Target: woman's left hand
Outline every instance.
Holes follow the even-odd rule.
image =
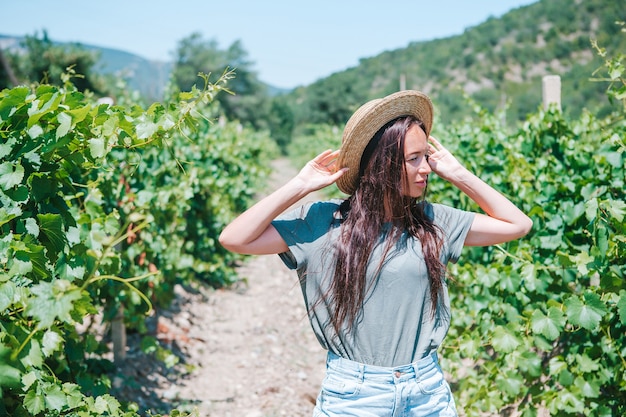
[[[469,246],[484,246],[502,243],[519,238],[527,234],[532,226],[532,220],[527,216],[507,198],[468,170],[436,139],[429,136],[428,163],[434,172],[458,188],[478,204],[485,214],[476,213],[473,221],[464,243]]]
[[[458,177],[465,169],[461,163],[435,138],[433,136],[429,136],[428,143],[428,162],[433,171],[442,178],[449,181]]]

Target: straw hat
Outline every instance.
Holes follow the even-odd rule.
[[[413,116],[424,123],[426,136],[429,136],[433,121],[433,109],[431,101],[428,96],[421,92],[412,90],[404,90],[387,96],[383,98],[370,101],[361,106],[351,117],[345,125],[341,147],[337,163],[340,168],[349,167],[348,171],[337,180],[337,187],[343,192],[350,195],[355,191],[358,185],[361,159],[366,146],[378,131],[387,123],[402,116]]]

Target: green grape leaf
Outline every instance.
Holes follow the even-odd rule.
[[[564,304],[565,304],[567,308],[566,312],[569,322],[576,326],[580,326],[588,330],[592,330],[596,329],[607,310],[605,305],[597,294],[589,292],[584,294],[584,302],[578,297],[574,296],[566,300]]]
[[[566,412],[570,413],[579,414],[583,414],[584,410],[584,401],[580,398],[578,394],[575,394],[568,390],[561,390],[556,398],[555,396],[553,405],[560,408],[557,409],[568,411]]]
[[[554,233],[546,236],[539,236],[540,243],[541,249],[551,250],[555,250],[559,248],[562,244],[563,238],[562,233],[559,231],[558,233]]]
[[[1,143],[0,146],[0,158],[4,158],[10,154],[13,149],[14,145],[18,142],[15,138],[9,138],[5,143]]]
[[[44,333],[42,340],[43,345],[42,350],[43,354],[47,357],[51,356],[51,354],[58,350],[61,345],[63,338],[56,332],[52,330],[49,330]]]
[[[21,378],[21,374],[19,370],[9,364],[9,360],[11,352],[10,348],[0,343],[0,393],[1,391],[1,387],[12,387],[14,388],[19,386]]]
[[[527,263],[522,267],[521,274],[523,286],[529,290],[532,291],[536,290],[537,286],[537,269],[534,263]]]
[[[61,215],[49,213],[50,214],[38,214],[37,217],[39,221],[40,230],[46,239],[42,239],[42,242],[51,253],[56,257],[56,254],[63,251],[67,242],[67,238],[65,232]]]
[[[67,396],[66,398],[69,409],[73,409],[80,406],[83,401],[83,396],[79,386],[73,383],[63,383],[63,391]]]
[[[0,97],[0,112],[2,119],[7,119],[9,115],[14,113],[28,101],[28,97],[31,93],[31,89],[29,87],[25,87],[16,87],[12,89],[3,91]]]
[[[14,276],[25,275],[33,270],[33,265],[31,261],[27,259],[26,261],[22,260],[15,256],[12,261],[12,265],[9,271],[9,275]]]
[[[531,328],[534,333],[540,334],[550,341],[552,341],[558,338],[565,324],[565,318],[561,310],[555,307],[551,307],[548,311],[548,315],[546,315],[540,310],[535,310],[531,317]]]
[[[108,394],[104,394],[106,395],[98,396],[96,399],[94,406],[97,412],[103,414],[107,412],[113,414],[119,410],[120,406],[119,402],[115,398]]]
[[[512,371],[508,371],[505,375],[499,375],[496,379],[497,386],[505,393],[512,397],[516,397],[521,391],[524,385],[524,380],[522,376],[517,372]]]
[[[117,117],[108,117],[102,126],[102,134],[107,137],[115,136],[116,135],[116,131],[119,125]]]
[[[158,125],[149,120],[145,120],[141,123],[137,124],[136,129],[137,139],[147,139],[154,135],[158,129]]]
[[[35,139],[42,135],[43,135],[44,131],[42,127],[38,124],[36,124],[28,129],[27,133],[30,137],[31,139]]]
[[[41,202],[49,198],[55,194],[57,190],[58,184],[54,179],[44,173],[32,173],[28,179],[28,183],[31,193],[33,197],[37,202]]]
[[[45,396],[41,393],[39,393],[34,389],[29,390],[24,398],[24,405],[31,415],[36,415],[43,411],[45,407]]]
[[[3,190],[8,190],[14,187],[15,185],[20,184],[24,176],[24,169],[19,162],[14,163],[10,162],[5,162],[0,165],[0,188]]]
[[[581,252],[574,256],[569,254],[570,260],[576,265],[578,270],[581,275],[587,275],[589,271],[587,265],[593,262],[596,259],[587,252]]]
[[[572,373],[567,369],[565,369],[558,373],[558,382],[565,387],[568,387],[572,385],[574,381],[574,377]]]
[[[580,202],[575,205],[573,204],[564,204],[563,211],[563,217],[566,223],[566,224],[570,225],[574,224],[576,220],[577,220],[581,217],[585,210],[584,203]]]
[[[21,381],[23,385],[23,388],[25,391],[29,389],[32,385],[34,383],[37,381],[37,372],[35,371],[30,371],[22,376]]]
[[[11,206],[13,202],[22,203],[26,203],[29,198],[29,189],[25,185],[21,184],[16,187],[5,191],[6,195],[12,200]]]
[[[93,158],[101,158],[105,156],[106,154],[105,146],[105,142],[104,138],[100,137],[101,138],[93,138],[88,140],[89,144],[90,152]]]
[[[536,278],[537,273],[535,265],[531,263],[526,263],[522,268],[521,276],[523,280],[527,280],[534,281]]]
[[[575,357],[576,366],[578,370],[584,373],[593,373],[598,370],[600,366],[598,362],[594,360],[585,354],[576,354]]]
[[[38,237],[39,233],[39,227],[36,222],[37,221],[33,218],[27,218],[25,222],[25,228],[27,232],[35,237]]]
[[[67,404],[65,395],[62,391],[60,386],[52,384],[50,384],[44,388],[45,396],[45,403],[48,409],[51,409],[57,411],[61,411]]]
[[[8,308],[13,302],[15,295],[15,289],[16,291],[15,285],[12,281],[8,281],[0,284],[0,312],[2,312]]]
[[[42,94],[39,99],[33,101],[31,106],[28,110],[28,115],[29,115],[27,128],[30,128],[36,124],[45,115],[51,112],[56,111],[63,97],[57,90],[51,94],[49,93]],[[50,99],[46,101],[40,109],[38,106],[40,101],[49,98]]]
[[[600,393],[600,385],[597,381],[581,378],[583,377],[577,377],[574,383],[580,390],[583,396],[589,398],[595,398],[599,397]]]
[[[66,236],[67,239],[69,244],[73,246],[79,243],[80,243],[80,230],[76,227],[70,226],[67,231]]]
[[[597,227],[594,238],[597,247],[600,255],[601,255],[601,259],[605,259],[605,257],[609,249],[609,233],[606,227]]]
[[[461,353],[467,357],[472,357],[476,355],[478,350],[480,347],[480,341],[476,340],[477,339],[470,337],[465,336],[467,335],[461,335],[459,342],[459,349]]]
[[[164,130],[166,131],[171,129],[172,128],[176,125],[176,123],[174,119],[171,115],[167,113],[163,115],[159,121],[158,125]]]
[[[589,222],[591,222],[596,218],[597,214],[598,206],[598,202],[597,198],[595,198],[588,200],[585,204],[585,211],[586,217]]]
[[[89,104],[78,108],[74,108],[68,111],[74,123],[79,123],[83,121],[85,119],[89,112],[92,108]]]
[[[57,120],[59,121],[59,125],[56,132],[56,139],[58,139],[65,136],[69,131],[70,130],[72,121],[71,116],[66,113],[59,113],[57,116]]]
[[[41,282],[31,287],[31,291],[34,296],[27,301],[26,313],[39,321],[39,328],[49,328],[57,318],[68,323],[73,323],[70,313],[73,307],[73,302],[81,298],[81,290],[66,280],[59,279],[53,282]]]
[[[4,207],[0,207],[0,226],[1,226],[9,222],[21,214],[19,211],[13,213],[9,213]]]
[[[522,352],[518,360],[519,369],[534,377],[539,377],[542,373],[542,369],[543,369],[541,357],[535,352],[530,350]]]
[[[617,222],[621,223],[626,215],[626,202],[618,200],[610,200],[607,204],[607,209],[611,215]]]
[[[29,346],[27,352],[20,360],[24,366],[28,367],[32,367],[39,368],[43,363],[43,356],[40,345],[37,339],[30,339]],[[20,353],[24,354],[24,350]]]
[[[32,272],[41,278],[48,276],[49,274],[47,267],[48,260],[46,256],[45,249],[43,246],[32,244],[24,244],[24,250],[17,251],[14,258],[22,260],[26,262],[30,262],[32,268]]]
[[[506,353],[511,352],[519,346],[520,342],[518,337],[505,327],[501,326],[497,326],[493,333],[492,340],[492,344],[494,349],[499,352]]]

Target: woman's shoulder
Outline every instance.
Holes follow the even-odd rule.
[[[322,200],[311,203],[313,207],[317,210],[326,211],[336,211],[339,207],[344,201],[343,199],[335,198],[337,199]]]
[[[330,230],[329,227],[335,223],[335,215],[342,201],[331,200],[326,201],[315,201],[307,202],[302,205],[282,214],[272,221],[272,225],[276,228],[286,242],[291,246],[296,243],[308,243],[316,241]]]
[[[323,218],[334,217],[343,201],[342,199],[332,199],[328,200],[322,200],[306,202],[302,205],[297,207],[281,216],[279,217],[297,218],[301,218],[303,219],[308,217],[319,218]]]
[[[473,213],[441,203],[436,203],[424,201],[423,203],[422,201],[424,213],[432,219],[437,223],[442,223],[440,222],[448,223],[452,220],[459,220],[469,216],[473,217]]]
[[[440,203],[434,203],[425,200],[419,203],[421,205],[423,213],[427,215],[429,218],[433,219],[441,214],[446,212],[450,207]]]

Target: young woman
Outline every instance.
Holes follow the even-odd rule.
[[[438,362],[437,349],[444,339],[450,324],[450,308],[446,280],[446,263],[457,261],[464,245],[492,245],[519,238],[529,233],[532,221],[509,200],[463,167],[449,151],[431,136],[433,109],[429,98],[419,91],[402,91],[380,99],[370,101],[357,110],[346,124],[340,151],[323,151],[282,187],[247,210],[224,229],[220,237],[221,245],[232,251],[249,254],[278,254],[289,268],[297,270],[312,327],[321,345],[328,351],[326,376],[314,410],[313,416],[457,416],[455,404]],[[475,201],[485,214],[472,213],[425,200],[429,174],[433,171]],[[284,214],[285,210],[308,194],[336,182],[348,198],[310,203]]]

